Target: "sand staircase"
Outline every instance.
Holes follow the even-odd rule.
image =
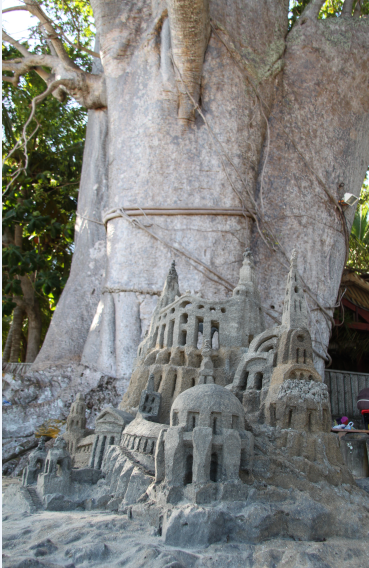
[[[25,488],[27,491],[31,499],[31,501],[36,510],[39,510],[44,509],[42,502],[40,498],[37,493],[36,489],[34,487],[26,486]]]

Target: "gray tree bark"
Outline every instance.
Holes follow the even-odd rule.
[[[16,306],[13,313],[12,331],[11,340],[11,346],[10,353],[9,362],[14,363],[18,363],[20,351],[20,344],[22,328],[24,313],[23,309],[19,306]]]
[[[42,325],[41,312],[39,304],[32,281],[28,274],[20,277],[23,296],[22,304],[26,313],[28,322],[27,347],[25,361],[27,363],[33,363],[38,355],[40,349]]]
[[[28,325],[27,346],[25,356],[25,362],[30,363],[34,362],[38,354],[40,349],[42,325],[41,312],[39,304],[33,284],[34,274],[19,276],[23,297],[14,296],[14,302],[18,305],[14,311],[12,328],[15,328],[12,332],[12,344],[10,358],[10,362],[18,362],[20,351],[20,344],[23,318],[26,314],[28,321]],[[15,225],[14,230],[14,244],[22,250],[23,240],[22,227],[19,225]],[[19,198],[17,203],[22,203],[24,198]]]
[[[9,329],[6,341],[3,352],[3,362],[8,362],[9,360],[12,342],[12,333],[13,323],[11,323]]]
[[[107,161],[108,141],[108,131],[107,110],[103,107],[98,110],[89,109],[80,186],[78,198],[77,219],[75,230],[75,249],[69,278],[55,311],[42,348],[34,366],[38,369],[49,368],[51,360],[54,364],[66,364],[80,361],[87,338],[100,298],[106,267],[106,246],[105,229],[101,222],[102,212],[107,205],[108,185],[108,165]],[[94,58],[92,73],[97,74],[104,72],[100,60]],[[98,41],[96,41],[95,51],[99,49]],[[91,329],[91,337],[95,333]]]
[[[299,251],[298,264],[306,285],[314,347],[319,354],[316,367],[322,372],[347,245],[347,236],[355,210],[342,210],[338,202],[346,191],[358,196],[369,159],[368,18],[352,17],[347,3],[344,16],[328,20],[316,20],[323,1],[312,0],[291,32],[287,32],[289,0],[189,0],[106,2],[91,0],[100,41],[101,74],[85,101],[94,96],[98,84],[103,91],[90,106],[90,110],[78,211],[76,248],[69,280],[34,368],[75,360],[122,379],[129,378],[138,343],[145,330],[172,259],[176,259],[181,288],[211,298],[225,297],[236,284],[244,248],[253,246],[263,303],[275,320],[280,318],[289,255],[294,247]],[[173,209],[211,207],[240,209],[240,216],[205,214],[150,215],[136,217],[142,225],[133,224],[128,209],[169,207]],[[105,216],[106,232],[100,224]]]

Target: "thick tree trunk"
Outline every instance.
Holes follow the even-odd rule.
[[[313,0],[293,30],[287,35],[288,0],[211,0],[209,5],[204,1],[164,3],[146,0],[118,3],[92,2],[101,44],[101,57],[106,87],[108,111],[90,111],[79,206],[81,215],[99,221],[105,208],[107,255],[102,251],[98,261],[90,253],[105,242],[103,227],[79,218],[77,224],[79,231],[70,279],[57,309],[36,367],[77,359],[108,374],[129,379],[138,343],[145,330],[172,258],[176,258],[181,291],[190,290],[209,298],[225,297],[236,284],[244,248],[251,244],[257,257],[257,269],[263,302],[277,320],[280,316],[288,261],[293,246],[299,251],[299,268],[309,289],[310,323],[316,351],[320,353],[318,368],[322,372],[334,305],[345,258],[344,222],[349,230],[355,211],[347,210],[343,219],[337,203],[345,190],[358,195],[369,158],[368,115],[368,21],[348,16],[324,21],[316,20],[322,1]],[[137,216],[141,224],[132,224],[129,209],[156,208],[160,215]],[[224,215],[215,215],[208,211],[194,215],[194,210],[213,207],[223,210]],[[238,209],[239,215],[226,214],[227,208]],[[86,342],[88,324],[92,327]]]
[[[106,110],[89,110],[83,166],[80,186],[75,234],[75,249],[70,276],[57,306],[44,342],[43,347],[34,364],[35,369],[45,368],[51,364],[67,363],[80,360],[90,327],[99,302],[106,269],[106,243],[104,226],[92,221],[96,220],[101,223],[103,209],[107,205],[107,121]]]
[[[8,333],[6,341],[4,348],[3,355],[3,362],[8,362],[9,360],[11,348],[12,340],[12,335],[13,323],[11,323]]]
[[[41,351],[34,365],[35,369],[47,368],[52,360],[56,364],[63,364],[72,361],[79,362],[83,351],[92,321],[99,303],[106,267],[106,242],[105,231],[102,221],[102,212],[107,205],[108,193],[108,165],[107,161],[108,143],[108,123],[106,110],[89,110],[80,186],[78,198],[77,219],[75,229],[75,249],[69,278],[56,309]],[[95,74],[103,72],[101,61],[95,58],[92,70]],[[95,45],[95,51],[99,50],[98,38]]]
[[[16,297],[13,300],[18,304],[16,309],[23,311],[22,312],[22,321],[24,316],[26,316],[28,320],[28,333],[25,354],[25,362],[29,363],[33,363],[40,349],[42,325],[41,313],[38,300],[31,279],[30,275],[20,276],[20,279],[23,296],[22,298]],[[13,328],[14,326],[14,317],[13,319]]]
[[[20,277],[23,296],[23,301],[28,320],[28,327],[27,346],[25,362],[30,363],[34,362],[40,349],[41,336],[42,326],[41,313],[38,300],[36,296],[32,281],[28,275]]]
[[[41,313],[37,299],[33,305],[34,306],[27,306],[26,310],[28,319],[28,326],[27,345],[26,356],[25,363],[33,363],[38,355],[40,348],[42,326]]]
[[[270,120],[270,134],[269,153],[264,175],[264,203],[267,219],[288,255],[294,247],[299,251],[298,266],[305,281],[332,317],[347,252],[343,226],[345,222],[349,234],[355,210],[347,206],[342,217],[327,191],[338,201],[346,191],[359,196],[369,159],[369,96],[363,87],[369,75],[368,40],[368,24],[358,26],[356,18],[343,19],[338,23],[334,20],[312,20],[298,24],[288,37],[283,77]],[[276,310],[281,311],[287,269],[282,268],[283,257],[279,254],[271,254],[254,232],[257,266],[264,304],[269,309],[273,304]],[[330,337],[331,322],[307,294],[310,306],[310,323],[314,349],[324,356]],[[315,361],[318,369],[322,374],[325,362],[321,357]],[[343,37],[349,38],[350,47],[343,41]],[[358,85],[354,96],[353,84]]]
[[[16,306],[13,313],[12,332],[12,337],[10,354],[9,361],[11,363],[17,363],[19,359],[20,349],[20,345],[22,328],[24,313],[23,308],[19,306]]]
[[[40,349],[42,325],[41,313],[38,300],[36,296],[31,277],[33,276],[25,275],[20,277],[20,280],[23,296],[22,300],[18,296],[15,300],[18,304],[17,309],[22,309],[22,320],[25,311],[28,319],[28,329],[27,346],[25,358],[25,362],[30,363],[34,362]],[[22,227],[16,224],[14,232],[14,244],[22,249]],[[19,357],[19,349],[21,348],[16,346],[21,339],[20,333],[17,329],[17,338],[13,353],[13,343],[11,356],[17,359],[10,359],[11,362],[17,362]],[[19,198],[17,203],[22,203],[23,199]],[[19,334],[19,341],[18,338],[18,332]]]

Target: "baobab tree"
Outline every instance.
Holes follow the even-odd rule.
[[[318,370],[323,371],[341,274],[348,251],[348,237],[355,210],[341,203],[343,193],[359,194],[369,159],[369,21],[361,12],[363,1],[345,0],[339,18],[317,19],[325,0],[311,0],[289,32],[288,27],[289,0],[91,0],[98,38],[93,73],[84,72],[67,56],[61,35],[35,0],[25,0],[25,7],[40,20],[50,46],[50,54],[34,55],[8,37],[24,57],[5,63],[5,68],[14,72],[14,83],[32,68],[43,74],[49,94],[62,98],[66,93],[90,110],[79,198],[75,252],[70,276],[34,368],[78,361],[121,379],[129,378],[136,350],[155,305],[172,258],[176,259],[182,293],[187,289],[211,299],[228,295],[236,284],[244,248],[252,247],[264,307],[269,325],[280,321],[288,260],[293,248],[298,250],[298,266],[303,279]]]

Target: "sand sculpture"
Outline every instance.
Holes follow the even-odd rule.
[[[118,409],[107,408],[98,416],[94,434],[85,430],[83,397],[78,395],[69,415],[67,432],[44,457],[43,446],[35,451],[23,479],[24,487],[33,484],[46,508],[99,508],[142,516],[156,527],[167,543],[185,546],[215,542],[224,538],[224,531],[238,539],[255,542],[271,535],[291,534],[303,539],[313,538],[316,531],[337,535],[341,531],[332,507],[344,503],[350,509],[345,491],[355,492],[355,482],[343,462],[336,436],[330,432],[331,420],[328,390],[314,367],[306,301],[294,253],[291,259],[281,325],[266,329],[250,251],[245,252],[238,285],[229,299],[212,302],[187,292],[181,295],[174,261],[171,266],[161,297],[153,314],[149,331],[139,347],[129,387]],[[282,516],[277,523],[274,516],[277,509]]]

